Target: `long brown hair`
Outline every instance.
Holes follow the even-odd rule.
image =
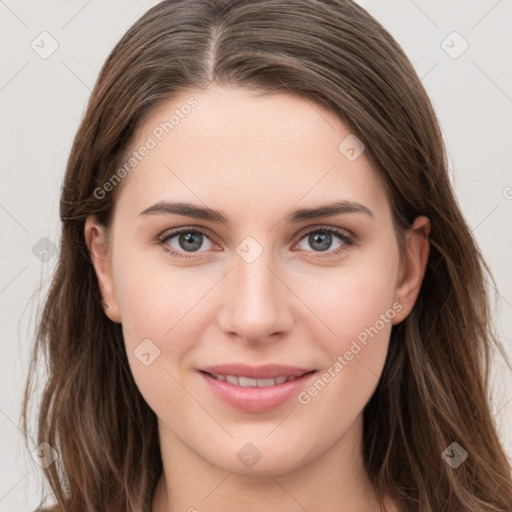
[[[166,0],[155,6],[130,28],[107,58],[96,83],[70,153],[60,203],[62,233],[58,266],[38,322],[38,330],[25,392],[22,426],[28,429],[28,404],[34,391],[34,376],[43,358],[48,371],[37,422],[37,443],[47,442],[59,452],[59,460],[43,471],[62,512],[105,512],[115,505],[128,511],[149,512],[154,488],[162,470],[156,417],[139,392],[129,368],[120,325],[110,321],[104,313],[96,278],[84,238],[85,217],[95,215],[100,223],[108,227],[114,202],[113,193],[94,193],[117,172],[139,126],[153,111],[183,91],[207,87],[212,82],[270,92],[288,92],[328,107],[342,119],[366,146],[366,153],[384,181],[391,203],[397,235],[403,234],[417,216],[426,215],[431,221],[430,254],[421,291],[411,314],[392,330],[388,355],[380,382],[364,411],[363,454],[366,468],[378,495],[391,494],[402,511],[503,511],[512,509],[512,470],[499,440],[489,405],[488,373],[493,350],[500,347],[492,331],[486,282],[491,275],[457,204],[449,179],[444,145],[433,108],[414,69],[393,37],[363,9],[349,0]],[[453,469],[441,455],[455,441],[468,453],[467,461]]]

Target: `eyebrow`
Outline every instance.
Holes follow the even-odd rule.
[[[153,215],[172,214],[180,215],[227,225],[229,225],[228,217],[222,212],[205,207],[201,207],[190,203],[160,201],[142,211],[139,216]],[[373,218],[374,216],[371,210],[367,207],[357,202],[341,200],[322,205],[317,207],[297,209],[287,214],[284,218],[286,222],[295,223],[339,214],[362,213]]]

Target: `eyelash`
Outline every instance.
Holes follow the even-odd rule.
[[[356,243],[352,238],[339,229],[328,226],[319,226],[321,227],[309,228],[300,232],[298,236],[298,243],[312,233],[327,233],[335,235],[345,244],[335,250],[325,251],[329,256],[322,256],[323,251],[318,251],[319,256],[316,257],[322,258],[336,256],[346,251]],[[170,248],[170,246],[166,243],[171,239],[178,235],[186,233],[200,233],[211,241],[211,239],[208,233],[202,229],[193,227],[195,228],[179,228],[170,232],[166,232],[158,238],[158,243],[162,245],[163,249],[174,257],[186,259],[194,258],[196,256],[185,256],[184,253],[178,252]]]

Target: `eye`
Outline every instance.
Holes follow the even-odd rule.
[[[158,243],[162,245],[165,251],[169,253],[174,257],[183,258],[190,258],[194,257],[193,253],[201,253],[201,247],[207,250],[212,250],[215,246],[207,233],[199,228],[180,228],[165,233],[158,238]],[[299,234],[301,240],[296,244],[299,249],[308,251],[308,247],[301,247],[300,244],[306,243],[313,248],[313,252],[326,253],[326,257],[335,256],[348,249],[355,244],[354,240],[345,232],[336,228],[325,226],[321,226]],[[337,246],[331,248],[333,242],[337,242]],[[202,247],[206,243],[206,247]]]
[[[308,244],[313,250],[313,252],[327,252],[329,256],[337,255],[354,245],[354,240],[343,231],[336,228],[321,226],[301,234],[302,236],[300,241],[297,245],[300,249],[308,250],[307,247],[300,247],[301,243]],[[338,244],[333,248],[331,247],[334,241]]]
[[[205,231],[195,228],[180,228],[166,233],[159,238],[159,243],[162,244],[165,250],[174,256],[182,258],[188,258],[194,256],[187,256],[186,253],[191,253],[200,252],[199,250],[207,240],[207,245],[206,249],[212,249],[214,245]]]

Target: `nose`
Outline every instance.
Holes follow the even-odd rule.
[[[220,329],[228,336],[232,338],[238,337],[247,343],[254,344],[269,342],[281,337],[290,330],[293,323],[293,317],[291,309],[291,293],[283,283],[283,279],[275,269],[271,267],[270,257],[265,252],[254,262],[248,263],[241,258],[236,257],[233,269],[225,277],[221,293],[222,304],[218,314],[218,321]]]

